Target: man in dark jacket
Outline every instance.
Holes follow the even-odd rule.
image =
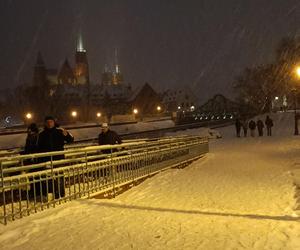
[[[240,137],[240,133],[242,124],[241,123],[239,119],[237,117],[235,124],[236,129],[236,133],[237,137]]]
[[[263,131],[264,125],[262,121],[263,120],[258,119],[257,122],[257,127],[259,136],[263,136]]]
[[[57,126],[55,119],[51,116],[47,116],[45,119],[45,127],[43,131],[39,134],[38,143],[38,148],[39,152],[43,152],[62,151],[64,150],[64,143],[70,143],[74,141],[74,137],[68,132],[64,129]],[[64,176],[60,177],[54,177],[54,188],[51,181],[48,182],[50,192],[54,192],[55,198],[64,197],[65,195],[64,180]],[[51,161],[51,156],[39,158],[39,162]],[[57,160],[64,159],[64,155],[52,156],[52,160]],[[47,183],[42,183],[43,194],[45,192],[45,184]]]
[[[69,132],[62,128],[58,127],[56,123],[54,118],[51,116],[47,116],[45,119],[45,127],[43,131],[39,134],[38,142],[38,146],[39,152],[63,151],[64,149],[64,144],[66,143],[70,143],[74,141],[74,138]],[[54,156],[53,159],[54,160],[64,159],[64,155],[60,155],[58,156]],[[42,163],[43,162],[51,160],[51,158],[50,157],[46,157],[42,159]]]
[[[273,120],[268,116],[267,115],[265,122],[265,124],[267,128],[267,135],[269,136],[273,135],[272,134]]]
[[[122,141],[119,135],[114,131],[110,130],[108,125],[107,123],[103,123],[101,127],[102,130],[98,137],[98,141],[99,145],[108,145],[121,144],[122,142]],[[103,153],[109,153],[112,151],[109,149],[105,149],[107,150],[102,150]],[[114,149],[113,151],[115,151]]]
[[[122,142],[122,141],[119,135],[114,131],[110,130],[108,125],[107,123],[103,123],[101,127],[101,131],[102,130],[98,137],[98,141],[99,145],[108,145],[121,144]],[[108,169],[105,168],[100,170],[100,176],[108,177],[109,176],[109,172]],[[110,150],[112,149],[106,149],[101,151],[103,152],[101,153],[108,154],[116,151],[116,149]]]

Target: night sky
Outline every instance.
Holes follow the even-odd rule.
[[[46,65],[50,68],[57,68],[67,56],[73,65],[77,37],[80,31],[83,37],[84,45],[88,52],[92,83],[100,82],[100,76],[106,62],[112,64],[114,48],[118,48],[120,65],[126,81],[138,86],[147,81],[157,90],[181,86],[188,86],[203,99],[219,92],[232,97],[231,84],[235,76],[247,66],[271,62],[274,57],[274,51],[281,38],[285,36],[299,34],[300,20],[300,0],[294,0],[146,0],[85,0],[0,0],[0,28],[1,34],[0,77],[1,89],[31,81],[33,67],[38,49],[42,52]]]

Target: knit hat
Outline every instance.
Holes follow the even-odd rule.
[[[54,117],[49,115],[50,116],[46,116],[44,120],[46,123],[47,120],[51,120],[55,121],[55,118]]]
[[[38,133],[39,131],[38,127],[36,123],[32,123],[28,126],[28,130]]]

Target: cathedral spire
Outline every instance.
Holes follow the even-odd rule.
[[[76,51],[79,52],[86,52],[85,48],[84,50],[82,35],[80,32],[78,38],[77,42]]]
[[[118,73],[116,74],[120,73],[120,70],[118,62],[118,51],[116,47],[115,49],[115,56],[114,54],[115,58],[115,73]]]

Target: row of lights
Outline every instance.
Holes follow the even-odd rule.
[[[27,120],[31,120],[33,118],[33,114],[31,113],[27,113],[25,116]],[[76,118],[78,115],[77,110],[76,112],[75,110],[71,112],[71,116],[74,118]],[[137,108],[134,108],[133,111],[133,112],[136,116],[139,112]],[[102,116],[101,112],[97,112],[96,115],[97,118],[100,118]],[[158,112],[161,111],[162,107],[161,109],[161,106],[157,106],[157,110]]]
[[[233,115],[230,115],[230,117],[225,116],[227,115],[221,116],[214,116],[214,115],[210,117],[209,116],[205,116],[197,117],[196,115],[195,120],[214,120],[214,119],[218,120],[222,119],[226,120],[224,119],[233,119]]]
[[[194,111],[195,110],[195,106],[192,105],[190,108],[191,111]],[[181,110],[181,106],[178,106],[178,110]]]
[[[29,112],[25,114],[25,116],[27,120],[31,120],[33,118],[33,114]],[[72,117],[75,118],[79,115],[78,114],[77,111],[72,111],[71,114]],[[97,118],[99,118],[103,115],[99,112],[97,112],[96,115]]]

